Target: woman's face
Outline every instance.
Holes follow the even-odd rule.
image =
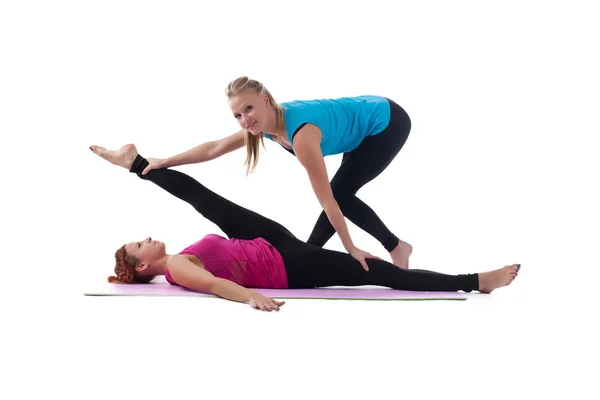
[[[229,105],[231,110],[239,125],[254,135],[257,135],[265,131],[265,127],[268,120],[269,101],[267,95],[260,95],[251,90],[246,90],[234,95],[229,98]]]

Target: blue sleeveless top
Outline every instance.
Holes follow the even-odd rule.
[[[378,96],[363,95],[365,96],[347,97],[332,99],[299,100],[281,103],[284,110],[285,125],[289,141],[293,149],[293,137],[296,132],[303,124],[308,123],[316,125],[322,132],[321,150],[324,156],[343,153],[351,151],[357,147],[365,137],[378,134],[386,128],[390,119],[390,105],[386,98]],[[271,135],[265,132],[265,137],[271,140]]]

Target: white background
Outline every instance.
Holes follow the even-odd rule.
[[[596,295],[599,231],[598,160],[599,108],[598,15],[589,1],[415,2],[349,1],[228,1],[202,5],[193,1],[122,1],[3,1],[0,6],[0,115],[2,182],[2,250],[0,392],[4,400],[51,396],[92,399],[237,398],[241,399],[378,398],[545,397],[551,395],[591,398],[598,356]],[[104,281],[112,271],[115,250],[123,243],[151,236],[167,243],[167,251],[177,252],[206,233],[222,233],[189,206],[90,153],[90,143],[112,148],[134,142],[145,157],[166,157],[238,130],[223,93],[228,82],[243,74],[262,81],[278,101],[365,94],[385,95],[404,106],[414,123],[409,140],[389,169],[358,193],[398,236],[414,245],[411,267],[450,273],[481,272],[515,262],[523,264],[516,282],[489,295],[471,294],[466,302],[384,302],[289,300],[279,313],[262,313],[223,299],[175,298],[107,298],[82,296],[87,284]],[[320,209],[301,165],[284,150],[269,142],[255,173],[245,178],[243,149],[209,163],[177,167],[223,196],[281,222],[302,239],[308,238]],[[388,259],[382,246],[348,221],[354,242],[363,249]],[[330,178],[342,157],[327,157]],[[325,247],[344,250],[336,235]]]

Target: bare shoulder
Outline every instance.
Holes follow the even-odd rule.
[[[181,254],[174,254],[176,255],[171,255],[167,260],[167,267],[171,270],[174,268],[179,268],[187,266],[185,265],[193,264],[192,260],[187,256],[189,255]]]
[[[177,254],[170,257],[167,261],[167,267],[173,280],[178,284],[193,290],[205,291],[209,289],[214,281],[216,279],[212,273],[197,265],[184,255]]]
[[[322,134],[321,130],[317,126],[313,124],[307,123],[295,134],[293,138],[293,144],[297,152],[300,146],[300,150],[307,149],[315,149],[313,148],[318,147],[322,139]]]
[[[320,145],[322,138],[321,130],[315,125],[311,124],[306,124],[293,136],[293,144],[295,153],[299,161],[304,165],[311,164],[317,160],[322,159],[322,154]]]

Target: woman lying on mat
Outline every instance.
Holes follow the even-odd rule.
[[[229,300],[247,303],[254,308],[269,311],[279,309],[284,303],[264,296],[248,288],[314,288],[318,287],[376,285],[402,290],[425,291],[475,291],[489,293],[498,288],[509,285],[517,275],[521,265],[515,264],[483,273],[451,275],[424,270],[404,269],[377,258],[368,259],[368,272],[363,268],[360,262],[347,253],[329,250],[303,242],[281,225],[254,212],[237,205],[213,192],[186,174],[169,168],[153,169],[145,175],[141,173],[148,165],[148,161],[139,155],[134,145],[129,144],[114,152],[94,145],[89,148],[99,156],[115,165],[125,168],[142,179],[150,181],[192,206],[202,215],[217,225],[230,239],[210,234],[176,254],[167,254],[164,243],[149,238],[123,245],[115,253],[116,265],[114,270],[117,276],[109,276],[108,281],[112,283],[147,283],[159,275],[164,275],[168,282],[192,290],[212,294]]]

